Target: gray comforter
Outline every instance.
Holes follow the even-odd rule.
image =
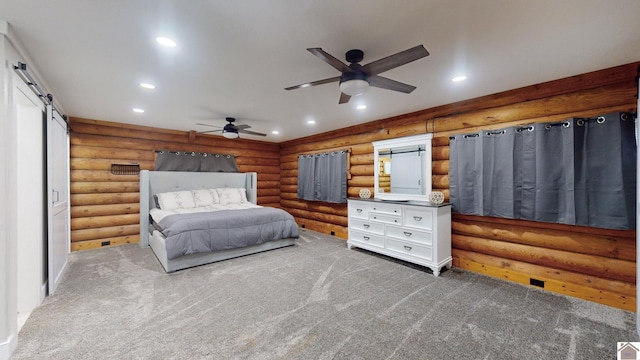
[[[202,213],[168,215],[157,224],[166,238],[167,259],[173,259],[185,255],[231,249],[260,244],[269,241],[287,238],[297,238],[299,234],[298,226],[292,216],[284,210],[273,208],[265,207],[260,208],[241,210],[224,210]]]

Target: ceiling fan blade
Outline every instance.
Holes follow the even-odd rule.
[[[196,123],[196,125],[200,125],[204,126],[215,127],[221,128],[222,127],[214,125],[201,123]]]
[[[240,125],[234,125],[234,126],[237,130],[241,130],[246,129],[251,127],[251,126],[246,124],[242,124]]]
[[[339,100],[339,104],[341,104],[348,103],[351,97],[351,96],[341,92],[340,98]]]
[[[252,131],[246,130],[238,129],[238,132],[241,133],[253,135],[262,136],[266,136],[266,134]]]
[[[313,86],[340,81],[340,76],[329,78],[326,79],[309,82],[289,87],[285,88],[285,90],[291,90]]]
[[[346,72],[350,73],[354,71],[349,66],[328,53],[320,48],[308,48],[307,50],[336,69],[342,73]]]
[[[369,77],[369,82],[370,86],[391,90],[400,92],[405,93],[410,93],[417,88],[414,86],[403,83],[390,79],[376,75]]]
[[[422,44],[409,49],[383,58],[362,66],[362,69],[369,75],[375,75],[392,69],[419,59],[428,56],[429,54]]]
[[[203,134],[215,132],[220,132],[224,130],[220,129],[218,130],[213,130],[200,132],[196,132],[199,134]]]

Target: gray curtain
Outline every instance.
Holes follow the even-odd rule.
[[[338,203],[345,203],[347,195],[347,155],[346,151],[339,151],[335,152],[309,155],[301,155],[298,160],[298,186],[297,197],[301,199]]]
[[[482,141],[479,134],[461,134],[450,137],[450,201],[452,204],[452,211],[464,214],[477,215],[483,215],[484,211],[483,202],[483,198]]]
[[[450,198],[455,212],[466,214],[501,217],[617,229],[635,229],[636,169],[636,152],[635,127],[632,113],[615,113],[588,119],[572,119],[557,123],[545,123],[450,137]]]
[[[636,147],[634,116],[628,113],[611,113],[599,117],[586,119],[575,119],[576,126],[575,141],[576,157],[575,161],[576,177],[576,209],[577,215],[576,224],[581,225],[619,229],[630,229],[635,228],[636,222]]]
[[[159,171],[181,171],[204,172],[239,172],[235,160],[235,156],[231,155],[202,153],[193,152],[173,151],[163,150],[157,152],[154,170]]]

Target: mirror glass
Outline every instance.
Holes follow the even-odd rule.
[[[427,201],[431,187],[431,134],[420,135],[373,142],[374,147],[375,181],[374,197],[386,200],[422,200]]]

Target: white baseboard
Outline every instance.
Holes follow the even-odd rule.
[[[0,344],[0,360],[9,360],[11,356],[11,355],[16,348],[17,346],[17,337],[13,333],[7,340],[1,343]]]

